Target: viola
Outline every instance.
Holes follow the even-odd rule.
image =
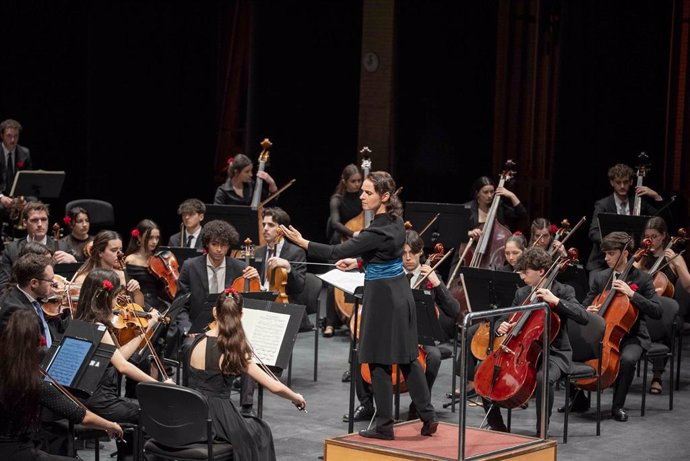
[[[258,276],[250,279],[244,277],[241,275],[234,279],[231,286],[238,292],[252,292],[261,291],[261,282]],[[254,246],[252,243],[251,239],[247,238],[244,242],[244,246],[241,253],[245,260],[246,266],[249,267],[254,254]]]
[[[604,334],[601,361],[601,390],[610,387],[617,378],[620,365],[620,344],[622,340],[631,330],[638,318],[638,311],[627,296],[612,289],[602,291],[592,302],[592,305],[601,304],[598,314],[606,320],[606,326]],[[641,247],[627,263],[619,278],[621,280],[626,280],[633,265],[650,252],[651,240],[646,238],[642,243]],[[577,385],[586,390],[593,391],[597,389],[597,378],[578,380]],[[597,369],[598,364],[595,358],[585,363]],[[613,280],[613,269],[607,285],[611,284]]]
[[[500,223],[497,218],[501,197],[494,195],[485,223],[481,225],[482,231],[473,251],[466,246],[461,246],[460,250],[462,254],[454,271],[454,275],[459,266],[465,262],[465,256],[471,258],[467,266],[475,268],[496,268],[502,266],[505,259],[504,250],[506,241],[513,233]],[[462,288],[452,277],[449,281],[449,289],[451,293],[460,304],[460,313],[463,317],[468,311],[465,297],[462,292]],[[516,164],[512,160],[508,160],[501,174],[497,188],[504,187],[506,183],[514,177]]]
[[[169,298],[171,300],[175,298],[177,291],[177,281],[179,277],[179,265],[174,254],[168,250],[156,252],[149,260],[148,270],[160,280],[163,282],[166,294]]]
[[[501,343],[477,368],[474,378],[475,389],[479,395],[506,408],[515,408],[527,402],[536,389],[536,376],[542,350],[542,340],[545,327],[546,314],[541,310],[519,312],[512,315],[507,322],[516,324],[507,334],[501,337]],[[539,288],[550,288],[558,272],[574,261],[577,256],[576,251],[570,251],[568,258],[558,258],[552,265],[522,304],[527,304],[536,300],[535,293]],[[550,342],[554,340],[560,328],[560,317],[553,313],[550,317]]]
[[[56,285],[54,289],[54,295],[41,305],[46,319],[53,319],[62,317],[64,312],[68,311],[71,317],[75,309],[79,298],[81,286],[69,282],[65,277],[55,274],[53,280]]]
[[[144,310],[142,306],[133,302],[123,293],[116,298],[116,302],[119,307],[113,310],[114,317],[111,321],[111,325],[115,331],[115,335],[120,345],[126,344],[147,329],[148,325],[148,320],[152,318],[152,315]]]
[[[649,158],[645,152],[641,152],[638,156],[639,163],[637,167],[636,176],[636,189],[643,185],[643,180],[649,170],[650,172],[649,164],[648,162]],[[636,194],[634,200],[633,210],[632,214],[636,216],[640,216],[641,212],[641,196]]]

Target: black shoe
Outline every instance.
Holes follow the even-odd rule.
[[[366,438],[372,438],[386,440],[394,440],[394,434],[389,434],[378,432],[374,429],[369,429],[367,430],[360,430],[359,435]]]
[[[412,402],[409,407],[407,421],[411,421],[414,420],[419,419],[419,416],[417,412],[416,407]]]
[[[626,422],[628,419],[628,415],[626,411],[622,408],[617,408],[619,409],[612,409],[612,418],[617,421],[622,422]]]
[[[439,424],[438,420],[434,418],[433,420],[427,421],[424,422],[420,432],[422,436],[430,436],[436,432]]]
[[[355,422],[364,421],[369,421],[373,416],[375,412],[373,405],[359,405],[354,411],[354,415],[353,419]],[[343,422],[349,422],[349,413],[342,416]]]
[[[506,425],[502,423],[494,425],[489,425],[489,429],[493,431],[503,432],[508,433],[509,431]]]
[[[344,382],[350,382],[351,380],[351,375],[350,370],[346,370],[343,374],[341,378],[341,381]]]
[[[256,415],[253,410],[253,405],[242,405],[241,408],[240,413],[245,416],[256,416]]]
[[[570,408],[570,413],[582,413],[588,411],[590,407],[590,403],[588,398],[582,393],[580,393],[573,399],[571,399]],[[565,406],[561,406],[556,410],[560,413],[565,413]]]

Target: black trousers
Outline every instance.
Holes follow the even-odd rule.
[[[392,370],[391,364],[369,364],[371,373],[374,399],[376,405],[376,432],[392,435],[394,422],[392,412],[393,387],[391,378]],[[435,419],[435,410],[431,404],[429,392],[421,366],[417,360],[407,364],[399,365],[399,368],[407,383],[410,396],[422,421],[429,421]]]
[[[624,407],[625,401],[631,384],[634,378],[636,366],[644,350],[640,343],[638,338],[634,337],[626,337],[621,344],[620,368],[618,376],[613,386],[614,392],[612,404],[612,410],[620,409]]]

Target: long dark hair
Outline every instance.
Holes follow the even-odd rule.
[[[356,165],[352,164],[348,164],[343,170],[341,175],[341,179],[336,187],[333,195],[341,197],[345,195],[346,189],[346,183],[350,178],[356,174],[361,174],[359,169]]]
[[[231,163],[228,164],[227,172],[228,174],[228,179],[231,179],[248,166],[253,165],[252,160],[247,156],[243,154],[236,154],[233,158]]]
[[[369,174],[366,179],[372,182],[375,192],[382,196],[387,192],[390,194],[390,200],[384,204],[386,212],[390,217],[395,218],[402,216],[403,210],[402,203],[395,193],[397,189],[395,181],[389,173],[384,171],[376,171]]]
[[[113,240],[118,240],[122,241],[120,234],[111,230],[101,230],[94,238],[91,249],[90,256],[78,270],[77,275],[87,273],[101,266],[101,253],[103,253],[107,247],[109,242]]]
[[[108,269],[96,268],[89,272],[82,285],[80,292],[79,301],[74,316],[75,319],[93,323],[98,322],[109,326],[112,313],[113,301],[122,290],[120,283],[120,279],[117,273]]]
[[[25,432],[38,424],[39,416],[39,405],[41,386],[41,377],[39,369],[40,359],[40,327],[37,316],[30,310],[20,309],[12,313],[7,324],[0,335],[0,402],[0,406],[5,416],[11,415],[10,419],[14,424],[10,429],[11,433],[17,434]]]
[[[219,331],[217,345],[222,358],[220,366],[221,372],[226,375],[238,374],[246,371],[251,354],[251,350],[246,339],[241,322],[243,301],[241,294],[234,292],[227,294],[221,293],[215,306],[216,312],[216,319]]]
[[[160,227],[153,220],[147,219],[142,219],[137,225],[135,229],[137,230],[136,236],[131,235],[127,248],[125,252],[125,256],[135,253],[141,247],[143,247],[148,255],[148,243],[151,237],[151,233],[154,229],[158,229],[160,232]]]

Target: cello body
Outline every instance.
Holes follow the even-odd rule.
[[[618,376],[620,364],[620,344],[625,335],[630,332],[638,317],[638,311],[624,294],[614,294],[603,315],[606,322],[606,326],[604,335],[601,362],[601,390],[610,387]],[[577,385],[583,389],[590,391],[596,391],[597,385],[596,377],[577,381]],[[606,291],[593,300],[593,304],[603,303],[606,298],[611,295]],[[592,359],[585,363],[597,370],[597,359]]]
[[[545,322],[545,315],[543,311],[537,310],[518,314],[510,320],[514,322],[519,318],[517,326],[510,333],[505,336],[500,346],[489,355],[484,361],[479,364],[474,377],[474,386],[477,393],[483,397],[492,401],[505,408],[515,408],[527,402],[536,389],[536,377],[542,351],[542,338]],[[550,343],[557,336],[560,326],[560,318],[555,314],[551,314]],[[514,330],[520,325],[519,334]]]

